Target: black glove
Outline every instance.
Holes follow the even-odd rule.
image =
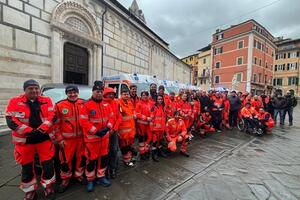
[[[110,132],[110,128],[106,127],[100,130],[97,130],[96,135],[100,137],[102,137],[108,133],[109,130]]]

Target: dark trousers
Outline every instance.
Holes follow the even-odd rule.
[[[238,110],[230,110],[229,115],[229,123],[230,127],[236,127],[237,125],[238,114]]]
[[[274,120],[276,125],[277,119],[278,114],[280,118],[280,124],[283,125],[284,123],[284,109],[274,109]]]
[[[289,108],[284,109],[283,116],[283,123],[284,123],[286,115],[286,113],[288,113],[289,119],[289,123],[292,124],[293,122],[293,107],[289,107]]]
[[[213,111],[212,115],[212,119],[213,119],[212,123],[215,129],[220,130],[221,128],[222,116],[222,112],[220,111]]]
[[[116,170],[118,162],[118,152],[119,148],[118,137],[117,133],[114,133],[110,136],[109,141],[110,142],[109,157],[108,168],[112,170]]]

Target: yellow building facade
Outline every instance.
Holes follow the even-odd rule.
[[[278,47],[275,58],[274,72],[274,76],[273,83],[275,89],[281,90],[285,95],[288,90],[293,90],[291,91],[295,93],[295,95],[300,96],[300,87],[299,83],[300,69],[299,71],[300,63],[300,39],[290,40],[292,39],[286,39],[284,40],[282,39],[276,42],[276,43]]]
[[[191,81],[192,85],[197,85],[198,69],[198,54],[192,54],[192,55],[182,58],[181,60],[185,63],[191,66],[192,69],[191,74],[192,72],[191,77]]]
[[[198,69],[197,86],[202,90],[208,91],[211,87],[211,71],[212,67],[211,62],[211,46],[209,45],[199,50],[198,59],[198,63],[197,67]]]

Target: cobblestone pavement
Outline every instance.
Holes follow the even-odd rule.
[[[227,131],[224,133],[213,134],[204,139],[196,137],[189,146],[190,158],[185,158],[178,154],[175,154],[166,159],[161,159],[159,163],[155,163],[151,161],[142,162],[138,162],[136,167],[132,169],[124,168],[121,164],[117,179],[113,180],[112,186],[108,188],[97,186],[94,193],[87,193],[84,186],[73,184],[66,193],[57,195],[57,199],[71,200],[88,199],[92,200],[109,199],[161,199],[216,200],[250,199],[259,200],[265,199],[274,200],[288,200],[300,199],[300,123],[298,119],[300,118],[300,108],[295,111],[295,125],[292,127],[277,128],[273,131],[273,135],[267,135],[259,138],[236,131]],[[18,188],[20,177],[19,173],[21,169],[15,163],[13,159],[13,150],[9,136],[1,136],[0,141],[0,199],[13,200],[22,199],[23,194]]]

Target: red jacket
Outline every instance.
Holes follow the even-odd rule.
[[[224,111],[229,113],[230,109],[230,103],[229,99],[226,99],[223,101],[224,105]]]
[[[136,134],[135,125],[134,114],[135,116],[135,110],[133,105],[129,99],[126,103],[124,100],[120,99],[118,101],[120,111],[122,118],[119,128],[119,135],[121,140],[134,140],[135,134]]]
[[[76,102],[72,102],[67,99],[66,99],[57,103],[55,107],[55,114],[56,118],[55,127],[55,137],[58,142],[64,139],[67,139],[82,138],[83,133],[79,121],[79,113],[83,106],[84,100],[80,99],[79,98]]]
[[[200,115],[201,111],[201,108],[200,101],[196,100],[193,100],[193,104],[192,109],[194,116],[194,118],[196,118]]]
[[[108,104],[113,114],[114,122],[112,130],[115,131],[117,131],[119,128],[120,124],[122,120],[122,117],[119,109],[119,105],[117,100],[115,99],[112,100],[108,98],[104,98],[103,101],[104,104]]]
[[[191,118],[192,116],[192,109],[191,104],[187,101],[183,102],[185,101],[182,100],[181,99],[177,105],[177,109],[181,112],[180,113],[183,118]]]
[[[136,96],[135,98],[130,97],[130,100],[134,107],[135,109],[137,104],[140,100],[140,97]]]
[[[174,114],[174,113],[177,109],[177,103],[174,99],[174,101],[169,100],[168,104],[165,104],[165,111],[168,118],[173,118]]]
[[[221,98],[215,98],[214,103],[213,101],[213,106],[212,110],[214,111],[218,111],[219,108],[224,108],[224,100]]]
[[[12,130],[12,140],[14,144],[26,144],[26,134],[31,132],[34,129],[29,126],[30,109],[27,103],[27,99],[24,93],[20,96],[14,97],[10,100],[6,109],[6,117],[11,118],[11,122],[13,126],[8,125]],[[51,137],[50,133],[52,128],[54,116],[54,108],[51,99],[48,97],[42,96],[38,96],[37,100],[40,102],[41,106],[40,116],[43,123],[37,129],[44,133],[49,135]]]
[[[137,123],[140,124],[146,124],[146,125],[150,123],[147,120],[148,117],[151,117],[151,111],[152,105],[150,101],[149,100],[145,101],[144,100],[140,100],[137,104],[136,107],[136,111]]]
[[[114,120],[114,115],[111,109],[109,104],[102,101],[98,102],[94,101],[93,99],[89,99],[88,101],[84,103],[84,105],[80,111],[80,118],[79,122],[82,127],[84,135],[84,141],[87,142],[102,142],[102,140],[107,140],[106,136],[107,137],[109,137],[109,134],[107,134],[103,137],[98,137],[100,136],[95,135],[97,131],[107,127],[111,129],[113,128]]]
[[[254,107],[256,111],[259,111],[260,108],[263,107],[263,103],[259,100],[256,100],[252,99],[251,102],[251,107]]]
[[[150,127],[152,131],[164,131],[165,129],[166,119],[166,115],[162,106],[163,105],[157,105],[159,106],[154,106],[152,109],[151,115],[152,119],[152,122],[150,123]]]
[[[249,109],[245,107],[243,107],[241,111],[241,116],[247,118],[252,118],[252,117],[257,115],[257,111],[252,107],[249,108]]]
[[[180,118],[177,122],[175,118],[171,118],[173,119],[169,119],[166,125],[166,131],[167,139],[168,141],[172,140],[170,139],[178,136],[179,135],[181,135],[184,139],[184,137],[187,133],[187,130],[184,121],[181,119]]]

